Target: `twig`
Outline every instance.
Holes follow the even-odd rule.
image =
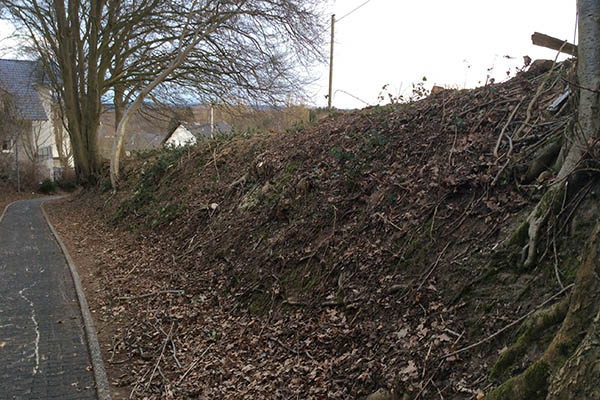
[[[440,358],[444,359],[471,349],[480,345],[487,342],[500,334],[513,326],[521,322],[530,316],[538,310],[543,307],[556,298],[574,286],[574,282],[549,298],[529,312],[518,319],[505,326],[496,332],[489,336],[477,342],[450,353],[445,354]]]
[[[158,358],[151,375],[148,381],[145,386],[145,390],[149,387],[162,359],[167,344],[171,336],[172,331],[174,326],[174,322],[172,322],[169,333],[168,333],[167,337],[166,337],[162,347],[161,352]]]
[[[440,204],[438,202],[438,205],[436,205],[432,219],[429,235],[431,240],[434,240],[433,235],[433,233],[435,225],[435,219],[437,215],[438,209]]]
[[[591,183],[588,183],[587,187],[581,190],[582,195],[576,200],[564,223],[556,234],[560,236],[565,228],[568,224],[575,211],[576,211],[592,188],[592,183],[594,182],[589,182]],[[559,218],[562,213],[567,209],[566,208],[563,208],[559,214]]]
[[[164,291],[159,291],[146,294],[137,296],[123,297],[117,297],[117,300],[128,300],[139,299],[161,294],[168,294],[170,293],[182,295],[186,292],[183,290],[162,290]]]
[[[515,139],[519,139],[521,133],[526,125],[530,120],[532,115],[532,111],[534,106],[537,102],[541,94],[543,89],[548,81],[552,75],[557,64],[558,57],[566,43],[565,41],[558,52],[550,69],[547,73],[544,79],[538,87],[534,96],[528,106],[526,113],[526,117],[525,121],[514,134]]]
[[[164,374],[161,368],[159,366],[158,371],[159,373],[163,379],[164,383],[165,381],[167,386],[171,385],[169,380]]]
[[[108,362],[111,363],[113,363],[113,360],[115,356],[116,352],[116,344],[117,346],[118,342],[116,342],[116,337],[117,336],[113,337],[113,341],[112,352],[111,356]]]
[[[179,368],[183,368],[182,367],[177,357],[176,352],[176,347],[172,337],[171,338],[171,342],[173,354],[173,357],[176,363]]]
[[[396,229],[401,232],[404,232],[404,230],[388,218],[382,213],[377,213],[378,216],[385,222],[389,224]]]
[[[197,249],[197,248],[202,247],[212,242],[215,242],[227,233],[229,233],[229,231],[225,231],[203,242],[197,241],[195,245],[188,248],[185,253],[183,253],[177,256],[177,259],[180,259],[190,254]]]
[[[497,100],[493,100],[483,104],[476,105],[464,111],[457,115],[458,117],[462,117],[475,110],[486,107],[492,104],[496,103],[496,105],[500,105],[513,102],[517,100],[514,99],[508,99],[501,101],[497,102]]]
[[[147,370],[145,374],[139,379],[136,382],[131,392],[130,391],[129,399],[131,399],[136,391],[140,383],[141,382],[145,379],[146,375],[151,371],[149,370]]]
[[[430,377],[426,383],[420,391],[415,398],[415,400],[418,399],[427,387],[432,381],[435,375],[440,368],[444,361],[443,358],[433,372]]]
[[[123,278],[126,278],[127,277],[137,269],[138,265],[136,263],[133,268],[126,273]]]
[[[447,243],[443,250],[439,254],[437,259],[431,267],[427,274],[420,284],[417,288],[417,292],[425,283],[428,279],[439,263],[441,259],[448,247],[449,247],[450,243]]]
[[[463,336],[465,332],[463,331],[454,342],[452,345],[452,348],[454,348],[461,339]]]
[[[582,89],[593,93],[600,94],[600,90],[587,87],[581,85],[576,82],[568,80],[567,78],[562,77],[562,80],[568,84],[573,86],[579,89]]]
[[[525,98],[525,96],[522,96],[519,101],[517,105],[512,111],[507,121],[503,127],[498,137],[495,148],[494,147],[493,153],[496,158],[499,158],[498,151],[502,141],[502,139],[505,135],[506,130],[508,126],[509,126]]]
[[[452,158],[455,148],[458,132],[458,128],[455,124],[454,126],[454,129],[455,133],[453,142],[452,147],[449,153],[449,159],[448,161],[449,165],[454,166],[452,159]]]
[[[501,168],[495,177],[491,184],[492,187],[495,186],[498,180],[506,168],[509,164],[511,160],[510,156],[511,156],[513,148],[513,142],[511,137],[505,134],[505,135],[509,141],[509,150],[506,155],[507,159],[505,163]]]
[[[252,249],[252,251],[255,251],[256,249],[260,244],[265,236],[266,235],[264,235],[259,238],[259,239],[255,244]]]
[[[220,176],[217,164],[216,155],[216,150],[213,146],[213,160],[215,168],[217,175],[217,181],[220,181]]]
[[[203,352],[198,358],[198,359],[194,361],[177,382],[177,385],[179,385],[197,364],[202,358],[210,349],[214,344],[215,343],[211,343]]]
[[[561,280],[560,275],[558,269],[558,259],[556,243],[556,233],[555,224],[554,226],[554,235],[553,240],[554,260],[554,270],[557,281],[560,287],[564,289],[564,286]]]

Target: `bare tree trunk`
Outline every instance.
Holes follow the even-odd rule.
[[[508,400],[538,398],[541,393],[547,393],[547,399],[600,399],[599,375],[600,355],[600,223],[598,221],[585,250],[585,256],[579,268],[569,303],[569,309],[560,329],[542,356],[523,373],[512,378],[485,397],[491,400],[501,399]],[[600,115],[600,4],[597,0],[578,0],[579,32],[578,78],[580,89],[578,112],[578,125],[567,156],[555,183],[544,196],[528,219],[529,227],[530,251],[528,262],[536,255],[531,252],[531,243],[537,239],[537,234],[547,215],[548,210],[553,207],[552,197],[564,190],[568,177],[576,171],[584,157],[589,155],[592,147],[599,136]]]
[[[578,347],[554,378],[549,393],[548,399],[572,399],[579,398],[600,399],[599,379],[600,375],[600,294],[597,290],[600,278],[600,262],[598,262],[598,237],[600,229],[600,222],[594,233],[593,244],[588,251],[585,262],[593,264],[581,266],[584,270],[589,269],[587,279],[596,283],[595,290],[586,290],[585,284],[581,289],[576,286],[570,308],[574,312],[581,309],[596,310],[589,313],[588,318],[596,316],[587,330],[587,334]],[[579,24],[579,38],[578,73],[579,83],[581,87],[578,114],[578,122],[581,132],[582,142],[575,142],[573,146],[580,146],[581,156],[588,150],[599,135],[600,128],[600,3],[596,0],[578,0]],[[577,292],[581,292],[581,301],[575,301]],[[585,332],[586,326],[576,327]]]
[[[114,119],[115,127],[118,127],[123,117],[126,110],[125,96],[124,95],[125,91],[123,85],[117,84],[114,88]],[[122,158],[125,156],[125,146],[122,146],[119,157]],[[115,130],[115,136],[116,134],[116,128]]]
[[[600,42],[599,38],[600,30],[598,11],[600,4],[593,0],[578,0],[579,32],[578,80],[581,88],[578,111],[578,122],[570,139],[566,144],[570,146],[567,155],[553,184],[544,196],[543,201],[539,202],[527,220],[529,237],[528,252],[525,266],[530,267],[535,263],[539,233],[546,221],[553,202],[553,198],[560,197],[566,187],[568,178],[575,172],[589,151],[599,131],[600,121],[597,117],[599,111],[598,104],[598,97],[600,86],[600,77],[599,73],[600,63]]]
[[[17,192],[20,192],[21,190],[20,168],[19,163],[19,149],[18,142],[20,139],[20,135],[16,136],[15,145],[14,143],[15,157],[16,178],[17,182]]]
[[[117,190],[119,181],[120,156],[122,151],[126,128],[129,121],[134,114],[141,106],[146,97],[161,83],[179,66],[184,62],[187,56],[195,47],[199,42],[207,37],[217,29],[219,25],[234,15],[233,13],[224,15],[217,15],[210,25],[202,31],[202,26],[193,30],[191,38],[187,44],[181,44],[177,51],[177,55],[169,64],[153,81],[143,88],[130,106],[128,106],[122,118],[117,127],[111,155],[110,170],[111,183],[113,190]],[[183,38],[188,37],[188,27],[184,28],[180,37],[180,43]],[[193,7],[186,24],[189,25],[192,21]],[[242,1],[238,7],[241,7],[246,1]]]
[[[110,169],[111,184],[114,191],[118,188],[120,170],[120,157],[123,150],[123,143],[125,136],[128,123],[131,118],[139,109],[147,95],[171,73],[184,59],[186,53],[182,56],[181,54],[173,61],[169,67],[140,92],[134,101],[126,110],[119,122],[116,131],[111,154]]]

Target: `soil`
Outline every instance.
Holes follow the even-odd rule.
[[[545,110],[564,89],[570,63],[555,65],[539,62],[509,81],[473,90],[444,90],[417,102],[336,113],[314,125],[301,124],[285,134],[245,135],[216,139],[188,149],[160,149],[142,155],[126,164],[121,191],[113,196],[105,182],[72,198],[48,205],[47,210],[77,264],[96,324],[114,398],[241,399],[287,398],[330,399],[363,398],[383,387],[410,398],[477,398],[499,383],[486,378],[499,353],[514,340],[518,325],[497,333],[559,291],[561,284],[571,283],[574,273],[566,268],[557,272],[563,280],[557,283],[550,253],[545,252],[538,267],[525,271],[521,266],[521,249],[507,248],[505,240],[540,197],[553,171],[530,178],[527,170],[538,151],[561,136],[570,119],[569,104],[553,115]],[[511,373],[519,373],[543,347],[543,342],[515,364]]]

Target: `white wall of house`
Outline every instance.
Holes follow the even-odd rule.
[[[37,140],[38,154],[38,161],[41,172],[44,176],[53,179],[54,173],[54,158],[59,156],[56,145],[52,119],[52,100],[51,90],[48,86],[40,85],[36,87],[42,103],[43,107],[48,119],[44,121],[34,121],[32,124],[32,133],[34,140]]]
[[[31,171],[34,154],[37,151],[37,158],[35,166],[35,175],[39,181],[47,178],[54,179],[55,175],[55,168],[61,168],[53,123],[62,123],[59,121],[53,121],[52,116],[53,99],[51,93],[51,89],[45,85],[36,87],[39,94],[45,112],[48,118],[47,120],[33,120],[25,131],[21,133],[21,136],[16,145],[6,150],[3,149],[4,157],[9,157],[5,161],[10,165],[14,165],[16,155],[15,150],[18,152],[19,163],[23,169],[22,174],[24,175],[26,171]],[[69,142],[66,146],[70,146]],[[72,167],[72,159],[70,163]]]
[[[39,172],[42,178],[48,178],[53,179],[54,173],[54,162],[53,157],[55,153],[55,146],[54,133],[50,121],[33,121],[30,135],[32,135],[32,140],[37,149],[38,154],[37,163],[39,168]]]
[[[177,128],[165,143],[165,145],[177,147],[194,144],[196,143],[196,137],[186,128],[182,125],[180,125]]]
[[[54,175],[53,162],[51,155],[51,143],[49,146],[47,137],[44,137],[44,129],[42,121],[31,121],[26,130],[22,132],[15,140],[10,140],[10,147],[2,150],[2,162],[3,173],[8,173],[8,176],[15,178],[17,173],[16,164],[18,159],[19,171],[22,182],[26,181],[31,184],[36,184],[47,178],[53,179]],[[36,139],[39,147],[37,161],[34,165],[32,159],[34,150],[32,144]],[[35,178],[35,181],[30,180]]]
[[[36,87],[39,94],[45,112],[49,120],[38,122],[40,123],[39,130],[40,128],[41,138],[40,142],[45,146],[50,146],[50,149],[42,151],[42,164],[53,172],[55,167],[61,168],[59,154],[56,139],[54,124],[62,124],[62,122],[58,120],[53,120],[53,108],[55,101],[52,95],[52,90],[50,86],[40,85]],[[67,152],[70,152],[70,143],[66,130],[64,133],[65,136],[63,146],[67,146]],[[72,156],[69,161],[69,166],[74,167]],[[47,154],[48,150],[50,152],[50,156],[48,160]]]

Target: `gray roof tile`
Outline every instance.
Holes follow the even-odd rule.
[[[49,120],[43,107],[41,99],[35,86],[39,84],[48,83],[44,81],[45,75],[39,63],[35,61],[23,60],[12,60],[0,59],[0,88],[4,89],[12,96],[17,108],[21,111],[23,118],[27,120]]]

